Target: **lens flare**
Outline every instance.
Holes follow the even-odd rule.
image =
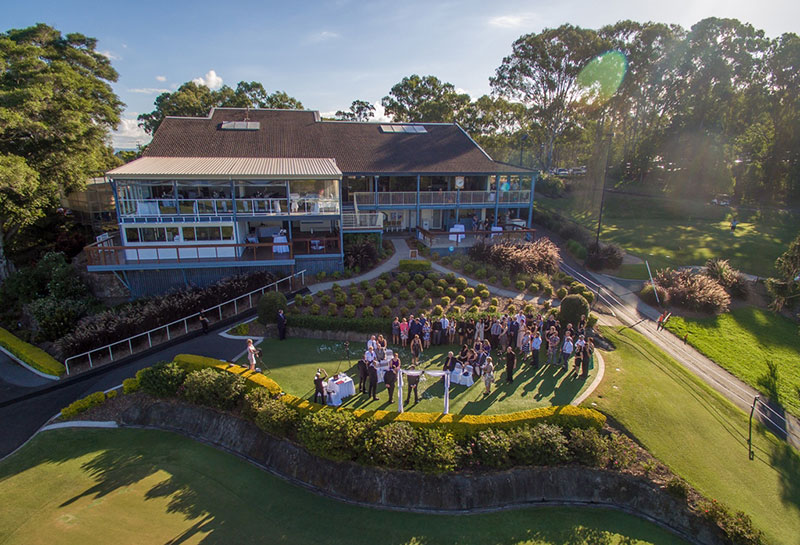
[[[595,96],[595,100],[607,101],[617,90],[622,83],[626,74],[628,62],[624,54],[619,51],[613,50],[602,54],[591,60],[580,72],[577,79],[579,85]]]

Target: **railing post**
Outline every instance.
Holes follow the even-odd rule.
[[[223,316],[222,311],[222,305],[220,305],[218,306],[219,312],[219,317],[221,321]]]
[[[70,374],[69,363],[68,364],[69,359],[65,360],[65,365],[66,373],[69,377]]]
[[[152,348],[152,341],[150,332],[148,330],[147,334],[149,347]]]
[[[108,347],[108,348],[110,359],[110,361],[113,361],[113,352],[110,345],[109,347]]]
[[[188,334],[188,320],[185,318],[184,318],[185,332],[186,333]]]
[[[91,355],[91,351],[88,355],[89,362],[90,366],[90,368],[93,368],[93,361]]]
[[[170,334],[169,325],[166,326],[167,339],[168,341],[171,340]]]
[[[238,304],[237,299],[234,299],[234,315],[238,315]]]
[[[132,346],[132,342],[131,338],[128,339],[129,349],[130,355],[134,354],[133,353]]]

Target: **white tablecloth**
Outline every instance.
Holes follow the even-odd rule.
[[[328,379],[328,381],[326,389],[328,393],[328,398],[327,403],[330,405],[337,406],[341,405],[342,399],[346,398],[355,394],[355,387],[352,379],[344,374],[340,374],[339,379],[335,381],[332,377]]]
[[[455,224],[450,229],[450,233],[461,233],[465,232],[465,226],[462,224]],[[449,240],[459,242],[465,239],[465,235],[461,234],[450,234]]]
[[[473,373],[473,369],[471,365],[467,365],[465,370],[460,364],[456,364],[455,370],[451,371],[451,383],[463,385],[468,386],[472,386],[474,382],[472,374]]]
[[[289,248],[288,244],[287,237],[283,235],[277,235],[273,237],[273,253],[289,253]]]
[[[258,243],[259,241],[258,237],[256,236],[250,236],[246,237],[246,242],[251,243]]]
[[[383,382],[383,378],[385,373],[389,368],[389,359],[379,362],[376,366],[378,377],[378,381],[379,383]]]

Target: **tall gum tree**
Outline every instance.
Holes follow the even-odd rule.
[[[108,144],[108,132],[118,125],[123,105],[110,86],[118,77],[108,58],[96,51],[96,39],[75,33],[65,35],[43,23],[24,29],[13,29],[0,34],[0,278],[5,278],[10,271],[5,251],[20,231],[45,214],[56,210],[60,194],[82,189],[89,178],[102,173],[115,163]]]

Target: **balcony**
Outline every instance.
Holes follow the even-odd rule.
[[[342,221],[341,225],[343,230],[349,231],[368,230],[382,230],[384,217],[383,213],[376,212],[374,213],[346,213],[342,215]]]
[[[495,207],[495,191],[424,191],[419,193],[419,204],[424,207],[431,206],[453,207],[457,205],[463,207]],[[417,206],[417,192],[378,192],[377,197],[377,206],[399,206]],[[511,191],[500,191],[499,205],[525,205],[529,203],[531,194],[530,190],[515,190]],[[353,194],[354,201],[357,206],[365,207],[376,206],[376,194],[371,192],[358,192]]]
[[[245,198],[173,199],[169,198],[151,199],[119,199],[121,217],[132,218],[158,218],[164,216],[215,217],[248,216],[256,216],[260,217],[290,215],[339,215],[339,199],[323,198],[316,196],[302,196],[298,194],[292,194],[289,199],[283,198]]]
[[[522,228],[515,225],[508,225],[504,227],[496,227],[491,231],[434,231],[417,227],[418,237],[426,246],[432,249],[469,248],[480,242],[509,241],[516,241],[533,240],[535,236],[535,229]]]

